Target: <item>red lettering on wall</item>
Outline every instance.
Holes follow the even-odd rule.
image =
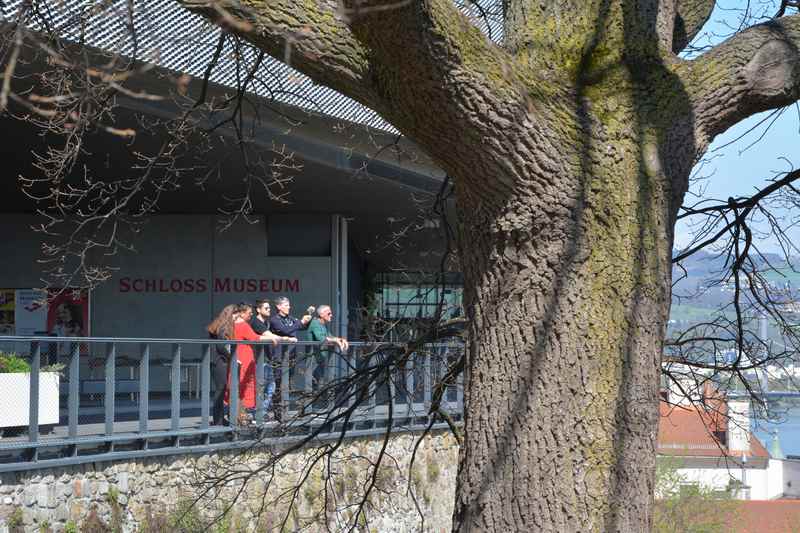
[[[125,277],[120,278],[118,288],[121,293],[133,292],[140,293],[158,292],[163,293],[198,293],[208,291],[211,285],[214,292],[227,293],[231,292],[238,293],[300,292],[300,279],[281,279],[227,278],[213,278],[213,285],[208,279],[202,278],[135,278]]]

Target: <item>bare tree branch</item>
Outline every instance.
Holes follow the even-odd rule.
[[[233,0],[175,0],[185,7],[206,17],[243,38],[265,52],[302,72],[318,83],[329,86],[367,105],[374,104],[376,99],[371,76],[368,50],[353,36],[338,2],[331,0],[299,3],[293,0],[267,0],[244,3]]]

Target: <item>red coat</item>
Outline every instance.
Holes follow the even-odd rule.
[[[241,406],[251,409],[255,408],[256,404],[256,388],[255,361],[253,349],[250,345],[236,345],[236,356],[239,362],[239,400]],[[234,323],[234,331],[233,340],[241,340],[256,341],[260,340],[260,336],[256,334],[247,322],[242,321]],[[229,400],[230,382],[230,369],[228,375],[228,388],[225,394],[226,404]]]

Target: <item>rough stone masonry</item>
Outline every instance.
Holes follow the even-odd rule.
[[[357,520],[366,530],[378,532],[450,531],[458,453],[458,445],[450,432],[438,431],[426,437],[417,452],[413,467],[409,471],[409,463],[418,435],[405,433],[392,436],[380,469],[371,468],[384,443],[381,437],[359,438],[346,441],[325,465],[319,464],[305,476],[308,466],[320,449],[311,447],[287,456],[278,463],[273,473],[259,472],[246,483],[227,479],[201,498],[202,489],[209,487],[208,483],[230,472],[251,472],[266,463],[277,450],[267,446],[245,452],[227,452],[208,455],[180,455],[121,462],[107,462],[25,472],[0,474],[0,533],[15,531],[83,531],[91,520],[102,522],[109,529],[125,532],[148,531],[172,525],[180,518],[194,521],[188,529],[204,530],[210,521],[219,517],[228,505],[234,504],[219,521],[228,531],[279,530],[285,518],[284,530],[325,530],[325,524],[334,531],[344,529],[348,520]],[[354,508],[367,482],[367,473],[375,471],[375,485],[363,518],[354,517]],[[276,497],[305,477],[291,510],[285,497]],[[188,514],[189,503],[199,497],[199,501]]]

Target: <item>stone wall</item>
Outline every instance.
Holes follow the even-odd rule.
[[[278,462],[271,461],[279,450],[269,446],[246,451],[190,456],[171,456],[133,461],[99,463],[20,473],[0,474],[0,533],[20,531],[76,532],[81,531],[206,531],[210,532],[324,530],[326,521],[332,531],[344,530],[354,522],[367,532],[450,531],[458,447],[451,433],[442,431],[427,436],[419,447],[412,469],[408,464],[419,435],[405,433],[391,436],[378,469],[374,467],[384,445],[381,437],[349,439],[329,455],[324,454],[336,443],[326,442],[320,447],[289,453]],[[361,517],[354,512],[371,482],[375,482]],[[413,498],[408,494],[409,486],[425,519],[423,524]],[[211,528],[208,523],[217,517],[217,523]]]

